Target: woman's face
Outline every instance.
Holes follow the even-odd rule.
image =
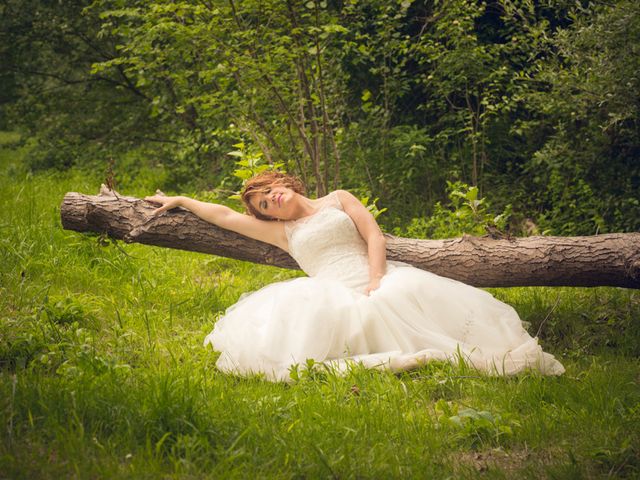
[[[263,192],[259,192],[251,196],[250,201],[255,210],[264,216],[274,219],[287,220],[292,218],[295,208],[295,191],[281,185],[271,185],[270,187],[266,187]]]

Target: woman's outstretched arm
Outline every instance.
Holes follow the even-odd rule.
[[[199,201],[185,196],[173,196],[156,195],[145,197],[145,200],[154,203],[162,205],[151,214],[158,215],[168,210],[179,207],[185,208],[207,222],[214,224],[222,228],[233,231],[242,235],[271,244],[288,251],[288,243],[282,222],[258,220],[254,217],[237,212],[223,205]]]
[[[365,291],[367,295],[371,292],[379,288],[380,282],[386,271],[386,240],[376,221],[369,211],[363,206],[357,198],[347,191],[341,190],[337,190],[337,194],[345,212],[350,216],[359,232],[367,244],[369,267],[369,283]]]

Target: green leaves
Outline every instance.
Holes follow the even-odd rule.
[[[494,233],[505,232],[511,216],[511,205],[507,205],[502,212],[497,215],[493,214],[485,198],[478,198],[479,188],[459,182],[447,182],[448,189],[449,203],[444,205],[440,202],[436,203],[433,214],[428,218],[414,218],[404,232],[398,229],[395,233],[421,238],[448,238],[460,236],[464,234],[479,235],[484,235],[490,232]]]
[[[443,428],[451,429],[453,444],[466,444],[475,449],[484,448],[504,444],[514,435],[514,431],[520,427],[520,423],[510,414],[493,413],[487,410],[479,410],[469,407],[460,408],[459,404],[439,399],[434,406],[437,416],[439,425]]]
[[[246,146],[243,141],[233,146],[239,149],[226,154],[237,159],[234,163],[236,167],[232,175],[242,180],[242,184],[254,176],[267,170],[273,170],[284,171],[284,164],[280,163],[270,164],[265,161],[262,153]],[[236,193],[232,198],[239,198],[239,194]]]
[[[376,219],[383,213],[388,210],[385,208],[379,209],[377,205],[379,198],[375,198],[371,201],[369,196],[364,196],[359,199],[362,205],[366,207],[367,209],[373,216]]]
[[[639,186],[638,146],[640,29],[638,2],[591,0],[587,7],[564,1],[539,4],[530,0],[419,2],[407,0],[364,0],[343,2],[259,0],[236,1],[103,0],[54,3],[37,0],[7,0],[2,8],[0,58],[7,74],[0,76],[0,117],[6,128],[20,125],[39,138],[27,161],[30,168],[66,168],[75,164],[101,169],[104,158],[121,158],[134,149],[151,164],[162,163],[168,172],[163,188],[207,188],[236,180],[254,167],[236,165],[235,143],[244,142],[248,151],[261,153],[264,165],[281,164],[319,193],[339,187],[375,192],[394,213],[395,224],[433,212],[444,217],[436,202],[448,202],[446,181],[458,180],[489,193],[502,204],[513,202],[521,217],[531,216],[543,229],[563,234],[640,229]],[[486,207],[477,199],[458,197],[457,218],[469,219]]]

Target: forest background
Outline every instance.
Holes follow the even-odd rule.
[[[414,236],[459,235],[459,220],[443,214],[437,202],[469,203],[469,187],[478,187],[477,199],[488,198],[492,214],[507,214],[513,233],[589,234],[637,230],[640,226],[640,8],[636,1],[515,0],[341,1],[133,1],[111,0],[51,2],[9,0],[3,3],[0,24],[0,88],[1,128],[21,129],[33,146],[26,159],[31,170],[79,168],[103,172],[111,159],[120,184],[143,175],[165,191],[210,192],[223,197],[239,189],[243,178],[270,164],[300,176],[318,196],[337,187],[349,189],[389,210],[379,221]],[[435,211],[443,218],[428,221]]]
[[[343,376],[329,370],[294,368],[288,385],[223,374],[215,368],[216,354],[200,345],[219,317],[245,293],[301,273],[203,254],[113,241],[106,237],[62,230],[59,205],[66,191],[94,194],[107,179],[123,194],[143,197],[157,188],[241,207],[232,197],[247,176],[266,168],[283,168],[305,179],[313,196],[337,187],[351,190],[367,203],[387,231],[409,236],[434,238],[486,233],[486,227],[508,230],[513,235],[548,234],[567,235],[639,230],[640,222],[640,3],[635,0],[564,0],[246,1],[3,0],[0,13],[0,478],[638,478],[640,471],[640,297],[635,289],[538,287],[491,289],[491,293],[514,307],[533,336],[567,368],[561,377],[544,377],[528,371],[513,377],[489,377],[460,364],[434,362],[412,372],[394,374],[355,367]]]

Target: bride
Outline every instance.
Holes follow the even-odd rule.
[[[527,333],[514,309],[499,301],[483,290],[397,262],[387,261],[385,239],[376,221],[360,201],[347,191],[339,190],[318,199],[306,198],[302,184],[297,178],[270,170],[252,178],[246,184],[241,197],[250,215],[238,213],[225,206],[198,201],[187,197],[149,196],[145,200],[162,205],[152,213],[156,215],[173,208],[182,207],[215,225],[276,246],[288,252],[308,276],[272,284],[243,297],[218,320],[205,342],[221,353],[216,365],[221,371],[243,374],[261,374],[272,381],[288,381],[292,368],[311,359],[342,371],[354,363],[397,371],[412,369],[432,360],[457,362],[463,360],[477,369],[493,374],[514,374],[526,369],[534,369],[544,374],[558,375],[564,372],[562,365],[550,354],[543,352],[536,339]]]

